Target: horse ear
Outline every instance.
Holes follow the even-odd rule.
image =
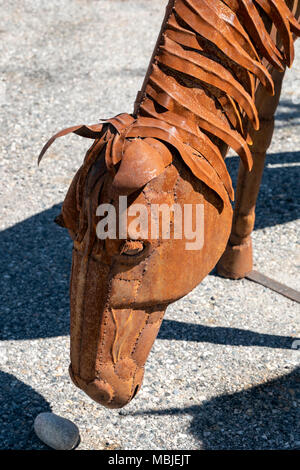
[[[151,138],[141,139],[137,138],[126,142],[120,166],[113,180],[113,186],[119,194],[128,195],[141,188],[153,179],[159,176],[172,161],[172,157],[171,153],[164,144],[157,140]]]

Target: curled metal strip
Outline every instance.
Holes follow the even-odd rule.
[[[40,163],[44,155],[49,148],[54,142],[58,138],[69,134],[74,133],[80,136],[92,139],[95,139],[101,136],[103,125],[101,124],[97,124],[89,126],[83,125],[74,126],[64,129],[57,133],[49,139],[42,149],[38,158],[38,164]]]
[[[225,54],[232,60],[241,66],[252,72],[261,82],[271,94],[274,94],[274,85],[271,76],[263,65],[258,61],[252,59],[228,31],[225,22],[218,18],[214,12],[216,24],[212,24],[211,17],[209,22],[204,19],[199,15],[199,8],[202,4],[203,0],[202,0],[196,4],[198,9],[193,11],[182,2],[178,2],[175,7],[176,12],[192,29],[205,38],[213,43]]]
[[[131,140],[140,139],[153,139],[173,146],[194,174],[218,194],[225,201],[227,194],[233,199],[233,191],[230,177],[223,159],[220,140],[237,152],[248,170],[252,168],[252,159],[249,147],[251,143],[248,121],[252,123],[255,129],[259,128],[258,114],[255,104],[255,91],[260,82],[270,94],[274,94],[274,85],[267,68],[269,64],[281,71],[286,66],[291,66],[294,56],[293,34],[300,36],[300,26],[284,0],[177,0],[169,3],[160,38],[155,49],[142,91],[138,95],[134,115],[124,113],[91,126],[80,125],[65,129],[54,135],[42,149],[38,162],[57,138],[72,133],[88,138],[95,139],[95,143],[87,153],[77,185],[82,188],[91,165],[102,158],[110,172],[114,173],[116,165],[122,160],[125,151]],[[276,28],[279,41],[275,44],[274,35],[268,32],[262,18],[265,14]],[[78,206],[83,202],[77,201]]]
[[[224,92],[236,100],[245,111],[256,130],[259,128],[259,124],[257,110],[251,96],[246,93],[244,88],[238,83],[228,69],[213,60],[200,55],[196,52],[190,51],[186,52],[180,46],[170,39],[166,37],[165,44],[161,47],[162,53],[159,58],[159,61],[173,69],[191,76],[211,85]]]
[[[284,12],[285,10],[282,5],[282,2],[277,0],[256,0],[256,1],[274,23],[281,37],[284,48],[285,63],[290,68],[293,62],[295,53],[294,48],[294,44],[291,31],[289,22],[287,17]]]
[[[252,169],[252,157],[248,145],[238,132],[225,125],[225,121],[222,121],[200,104],[192,94],[188,92],[188,90],[177,82],[173,77],[165,75],[156,65],[151,76],[151,81],[162,89],[166,94],[170,96],[169,104],[166,103],[165,106],[172,109],[172,102],[174,101],[179,104],[180,107],[188,109],[197,119],[199,127],[218,137],[235,150],[241,158],[247,169]]]
[[[160,121],[156,119],[140,117],[126,132],[126,138],[147,137],[156,138],[172,145],[178,152],[181,157],[190,169],[194,175],[206,184],[219,195],[224,202],[227,200],[227,195],[224,186],[214,170],[209,164],[205,165],[205,160],[197,157],[195,152],[190,146],[183,144],[179,134],[175,127],[169,125],[163,121]]]
[[[141,109],[149,116],[158,119],[163,118],[164,121],[176,127],[183,142],[188,143],[192,147],[208,161],[215,170],[225,187],[231,199],[234,200],[234,194],[230,177],[223,159],[220,153],[217,149],[210,141],[206,135],[200,132],[195,123],[184,120],[178,121],[178,115],[169,111],[165,112],[162,116],[156,112],[152,101],[149,100],[142,105]]]
[[[261,55],[267,59],[272,65],[280,70],[284,71],[284,64],[283,57],[281,53],[274,43],[270,35],[267,31],[261,17],[258,12],[253,1],[251,0],[239,0],[240,4],[240,7],[238,11],[244,18],[251,36],[255,44]]]

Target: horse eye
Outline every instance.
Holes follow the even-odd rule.
[[[141,241],[126,240],[122,248],[120,253],[121,255],[134,256],[141,253],[144,250],[145,246],[143,242]]]

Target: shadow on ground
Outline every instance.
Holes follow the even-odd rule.
[[[287,152],[268,155],[258,198],[256,210],[256,215],[255,230],[282,224],[298,219],[300,211],[300,188],[298,183],[300,176],[300,152]],[[236,157],[227,159],[227,167],[232,178],[235,187],[237,176],[239,159]],[[291,165],[282,167],[272,165],[281,165],[279,164]]]
[[[243,329],[220,327],[213,327],[205,325],[193,324],[166,319],[163,322],[158,335],[159,340],[160,339],[201,342],[206,342],[214,344],[236,346],[258,346],[272,348],[289,349],[290,351],[293,342],[298,339],[294,337],[274,335],[265,334]]]
[[[72,245],[66,231],[54,224],[53,220],[60,210],[60,204],[52,208],[23,221],[0,233],[1,255],[0,273],[1,311],[0,340],[14,340],[53,337],[69,334],[69,280]],[[299,371],[269,383],[231,395],[224,395],[207,402],[184,409],[171,409],[160,412],[166,414],[187,413],[193,416],[191,432],[201,440],[205,448],[214,449],[257,448],[284,448],[286,443],[296,441],[297,422],[293,399],[299,388]],[[41,395],[9,374],[0,372],[0,449],[47,449],[34,434],[32,427],[34,417],[41,411],[50,411],[50,406]],[[299,214],[299,189],[296,174],[300,170],[297,166],[274,167],[266,167],[258,205],[256,228],[262,228],[295,220]],[[245,330],[204,326],[165,320],[159,334],[159,339],[173,339],[221,344],[278,348],[290,348],[293,338],[263,334]],[[268,164],[300,162],[300,152],[269,155]],[[238,166],[238,158],[230,158],[228,162],[229,171],[235,180]]]
[[[13,339],[15,340],[69,335],[69,281],[72,245],[66,231],[52,222],[61,209],[59,204],[50,209],[25,220],[0,233],[1,256],[0,263],[1,278],[0,283],[2,317],[0,328],[0,339],[5,340]],[[277,224],[287,223],[299,217],[300,191],[296,175],[300,168],[295,166],[266,167],[258,204],[256,228],[262,228]],[[229,344],[260,345],[286,348],[291,339],[236,330],[228,329],[226,336]],[[222,331],[210,328],[186,324],[182,325],[178,322],[178,327],[184,326],[183,333],[197,341],[207,340],[219,343]],[[269,155],[268,164],[300,162],[300,152]],[[160,334],[160,338],[183,339],[182,334],[173,322],[165,322]],[[235,181],[238,165],[238,158],[228,158],[228,166]]]
[[[0,407],[1,411],[0,418],[0,449],[19,450],[25,449],[38,450],[49,449],[49,447],[43,444],[36,436],[33,429],[34,418],[41,412],[51,412],[50,404],[38,393],[33,389],[10,374],[6,373],[0,371]]]
[[[300,369],[298,368],[291,373],[269,382],[235,393],[216,397],[203,403],[184,408],[173,408],[134,413],[133,416],[142,415],[180,415],[187,414],[193,416],[189,431],[200,441],[204,449],[216,450],[221,449],[240,450],[281,449],[300,449],[299,409],[296,402],[300,397]]]
[[[279,128],[295,126],[299,126],[299,121],[296,119],[300,117],[300,107],[299,103],[294,103],[289,100],[281,100],[278,109],[276,113],[276,127]]]
[[[68,334],[69,328],[69,277],[71,262],[72,245],[66,231],[57,226],[53,221],[60,211],[61,206],[57,205],[48,210],[27,219],[0,233],[1,256],[0,275],[1,308],[2,312],[0,329],[1,335],[0,339],[24,339],[59,336]]]

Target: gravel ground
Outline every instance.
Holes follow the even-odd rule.
[[[299,305],[248,280],[230,281],[211,274],[191,293],[168,309],[158,338],[148,360],[143,388],[135,400],[124,409],[109,411],[96,404],[72,385],[67,373],[69,350],[68,321],[68,286],[72,245],[65,232],[53,223],[69,183],[90,142],[70,135],[55,144],[38,170],[35,160],[45,140],[60,128],[79,123],[92,123],[120,112],[131,112],[136,93],[140,87],[159,29],[166,0],[33,0],[0,0],[0,65],[1,231],[1,296],[0,449],[46,449],[33,433],[33,420],[39,412],[50,410],[75,422],[82,433],[79,449],[300,449],[299,420],[299,351],[292,350],[292,342],[300,336]],[[256,269],[296,289],[300,289],[298,272],[300,256],[297,246],[299,206],[300,116],[300,41],[293,71],[287,75],[276,121],[277,129],[268,158],[259,200],[254,238]],[[233,175],[237,172],[238,158],[229,158],[228,164]]]

